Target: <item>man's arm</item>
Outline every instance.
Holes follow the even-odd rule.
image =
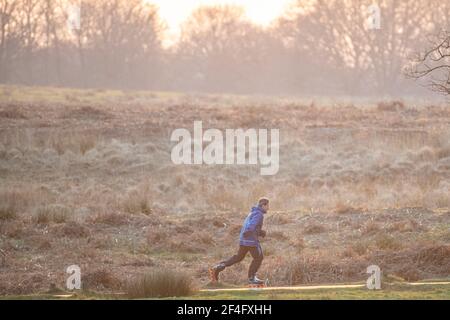
[[[250,220],[246,228],[245,233],[245,234],[255,232],[259,235],[263,222],[263,216],[258,214],[250,218]]]

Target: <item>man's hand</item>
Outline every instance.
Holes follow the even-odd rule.
[[[259,235],[260,237],[264,238],[266,235],[266,231],[262,230],[260,230]]]
[[[250,231],[246,231],[243,233],[244,237],[249,237],[250,236],[252,232]]]

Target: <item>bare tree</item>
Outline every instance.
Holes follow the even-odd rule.
[[[244,10],[239,6],[223,5],[221,6],[207,6],[198,8],[183,26],[181,39],[178,45],[176,54],[178,65],[184,76],[182,80],[198,89],[213,91],[231,91],[238,92],[247,89],[251,78],[255,79],[256,71],[262,64],[265,58],[265,42],[267,38],[267,34],[253,24],[246,18]]]
[[[13,27],[14,23],[14,16],[16,12],[17,6],[17,1],[13,0],[0,0],[0,82],[8,82],[10,79],[10,75],[13,67],[12,62],[18,51],[17,47],[20,43],[18,31]]]
[[[82,26],[77,34],[76,42],[82,67],[83,76],[91,79],[91,83],[99,83],[104,86],[117,87],[132,87],[149,85],[149,79],[156,76],[156,65],[161,52],[161,36],[163,28],[159,20],[156,7],[145,4],[139,0],[103,0],[99,1],[85,0],[81,9],[81,16]]]
[[[64,40],[64,28],[66,24],[67,18],[65,15],[65,7],[66,5],[65,0],[43,0],[41,10],[41,14],[44,18],[43,23],[42,35],[43,39],[42,49],[43,53],[43,79],[47,85],[54,83],[61,84],[62,77],[61,64],[62,57],[61,56],[61,47]]]
[[[416,92],[416,88],[403,81],[401,71],[410,54],[423,48],[426,42],[425,34],[434,34],[441,28],[450,30],[450,2],[439,0],[377,0],[381,13],[381,30],[369,30],[365,27],[368,16],[367,8],[373,0],[324,0],[298,1],[275,23],[269,27],[256,26],[248,19],[241,7],[228,5],[199,7],[182,27],[180,41],[170,48],[163,48],[164,27],[159,19],[157,8],[141,0],[0,0],[0,82],[46,85],[56,84],[70,86],[185,90],[243,93],[374,94],[400,93],[403,88]],[[430,61],[446,48],[445,38],[432,42],[431,52],[416,64],[416,77],[430,79],[433,90],[447,93],[448,57],[442,56],[439,61]],[[81,26],[72,31],[68,24],[67,4],[78,5],[81,9]],[[444,66],[426,73],[426,68],[440,61],[445,62]]]
[[[35,79],[34,74],[34,68],[36,65],[36,53],[38,50],[40,44],[43,26],[42,7],[43,3],[39,0],[19,0],[19,5],[15,19],[18,25],[21,39],[23,45],[20,54],[20,64],[16,66],[16,71],[21,69],[22,73],[18,76],[22,77],[21,81],[26,84],[33,84]]]
[[[434,27],[433,22],[439,24],[444,15],[439,0],[381,0],[376,2],[380,9],[381,29],[368,29],[369,7],[373,2],[369,0],[317,0],[310,2],[306,8],[304,1],[298,0],[280,23],[288,48],[295,51],[300,56],[316,66],[312,73],[312,80],[316,74],[322,84],[324,77],[329,82],[340,85],[341,89],[349,93],[387,93],[398,92],[398,82],[402,80],[401,71],[408,55],[415,48],[420,46],[421,35],[430,30]]]
[[[422,53],[418,53],[414,59],[413,57],[412,64],[407,68],[406,72],[407,76],[416,79],[426,79],[426,85],[433,91],[447,95],[450,95],[450,32],[446,31],[441,31],[439,34],[429,37],[430,45],[429,49]]]

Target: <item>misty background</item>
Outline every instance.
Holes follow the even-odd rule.
[[[415,53],[425,50],[429,44],[429,36],[450,28],[450,2],[438,0],[391,0],[377,1],[381,11],[381,29],[367,29],[369,0],[312,0],[294,1],[287,11],[267,28],[250,22],[241,7],[227,5],[198,7],[182,25],[179,40],[168,45],[166,27],[159,15],[157,7],[139,0],[81,0],[79,27],[70,26],[70,6],[78,3],[65,0],[0,0],[0,83],[29,85],[98,88],[186,91],[228,93],[355,95],[397,95],[428,94],[427,90],[404,76],[403,70]]]

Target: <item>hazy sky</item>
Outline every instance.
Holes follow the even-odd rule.
[[[197,7],[201,5],[233,4],[243,6],[247,15],[253,22],[264,25],[268,24],[282,13],[286,7],[293,0],[142,0],[149,3],[153,3],[159,6],[161,18],[165,20],[168,25],[171,34],[174,35],[178,34],[180,25],[192,12]]]

